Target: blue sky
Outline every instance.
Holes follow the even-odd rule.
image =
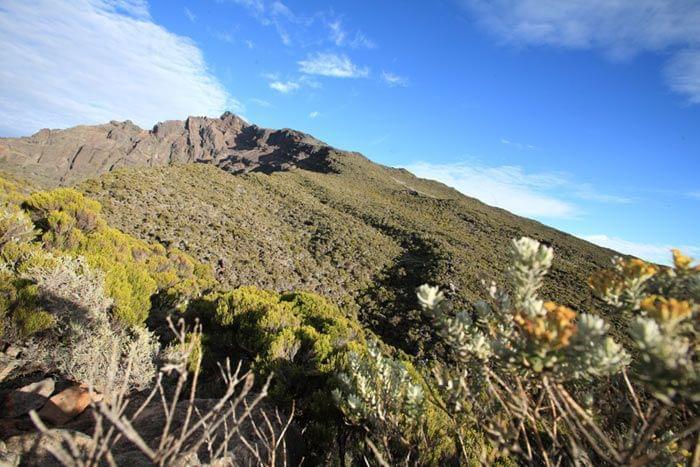
[[[241,0],[167,1],[120,0],[40,0],[32,3],[4,0],[0,5],[0,136],[28,134],[41,128],[129,119],[147,128],[162,119],[181,119],[190,114],[217,116],[227,108],[264,127],[295,127],[338,147],[359,151],[379,163],[406,167],[421,176],[437,179],[477,198],[617,250],[664,262],[672,245],[700,257],[700,2],[689,0],[468,0],[353,2]]]

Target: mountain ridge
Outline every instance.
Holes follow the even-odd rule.
[[[43,129],[30,136],[13,138],[0,138],[0,169],[16,172],[19,167],[25,176],[47,185],[68,185],[121,168],[164,165],[176,163],[210,163],[231,173],[243,173],[251,171],[270,172],[298,167],[324,171],[323,159],[331,152],[338,150],[308,134],[287,128],[277,130],[262,128],[226,111],[220,118],[190,116],[183,120],[169,120],[157,123],[151,130],[145,130],[128,120],[122,122],[114,121],[98,125],[81,125],[65,129]]]

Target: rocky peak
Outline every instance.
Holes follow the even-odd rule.
[[[73,127],[65,130],[42,130],[29,137],[17,138],[0,138],[0,169],[18,172],[25,176],[53,184],[68,184],[125,166],[149,166],[195,162],[214,164],[225,170],[236,173],[259,171],[267,173],[299,167],[311,170],[327,170],[328,165],[326,159],[329,153],[336,150],[307,134],[289,129],[276,130],[261,128],[230,112],[226,112],[218,118],[191,116],[185,119],[159,122],[149,132],[128,121],[113,121],[102,125]]]

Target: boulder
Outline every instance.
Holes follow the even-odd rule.
[[[63,425],[86,410],[92,401],[100,401],[102,396],[93,392],[92,397],[89,388],[85,385],[76,385],[68,388],[51,397],[38,413],[39,417],[44,421],[57,426]]]
[[[5,440],[5,449],[4,453],[0,453],[0,465],[46,466],[61,465],[50,452],[48,448],[52,443],[60,443],[63,435],[68,435],[73,438],[78,448],[87,450],[91,445],[92,439],[83,433],[59,429],[53,429],[44,434],[36,432],[19,435],[11,437]]]
[[[37,410],[44,406],[53,392],[55,387],[55,381],[51,378],[47,378],[12,391],[6,394],[3,400],[2,405],[4,411],[5,417],[14,418],[28,413],[32,410]]]

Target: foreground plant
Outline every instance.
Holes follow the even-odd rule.
[[[415,447],[426,412],[423,388],[412,379],[404,363],[385,356],[374,341],[368,345],[366,354],[350,352],[347,371],[340,374],[340,389],[334,390],[333,395],[338,405],[350,424],[359,427],[363,434],[362,440],[374,457],[386,465],[392,464],[417,462],[418,458],[413,458]],[[344,453],[340,453],[340,459],[344,459]]]
[[[599,316],[585,313],[579,314],[563,305],[543,301],[537,294],[553,260],[553,250],[528,237],[513,241],[510,275],[514,290],[512,297],[492,284],[488,288],[488,299],[474,303],[473,310],[454,313],[450,303],[438,288],[425,285],[418,288],[418,300],[444,342],[452,351],[455,363],[451,368],[435,368],[436,380],[447,402],[443,408],[460,424],[477,424],[489,435],[493,448],[482,453],[481,462],[488,463],[504,455],[517,455],[527,462],[554,465],[565,462],[590,466],[601,461],[619,465],[639,465],[664,456],[690,454],[683,448],[700,427],[696,413],[686,404],[698,400],[697,334],[698,268],[690,266],[691,260],[677,253],[674,269],[665,271],[652,288],[649,280],[658,274],[658,268],[638,260],[615,259],[615,269],[597,274],[590,280],[591,288],[622,313],[633,314],[628,332],[634,347],[634,358],[608,334],[609,327]],[[618,414],[631,409],[632,420],[623,432],[607,427],[591,405],[594,386],[612,375],[623,381],[625,403],[619,407]],[[642,400],[627,376],[626,367],[631,363],[633,377],[652,392],[656,399]],[[670,411],[681,414],[681,429],[675,434],[668,429],[680,422],[667,423]]]
[[[156,465],[198,465],[202,459],[220,465],[286,465],[287,459],[286,433],[291,425],[294,409],[289,417],[283,419],[278,410],[268,414],[262,403],[268,392],[270,377],[257,393],[253,393],[254,379],[252,372],[242,372],[240,363],[233,371],[228,361],[220,367],[224,390],[223,396],[209,404],[196,397],[201,355],[198,348],[200,328],[189,334],[183,322],[177,328],[169,321],[170,326],[176,337],[175,343],[165,350],[166,361],[159,371],[154,385],[140,404],[131,408],[128,386],[111,381],[98,402],[93,402],[94,429],[91,440],[87,443],[76,435],[63,431],[58,432],[58,436],[48,428],[33,410],[30,415],[35,425],[51,440],[47,449],[63,465],[81,467],[104,465],[118,466],[117,452],[139,452],[139,458]],[[157,411],[162,411],[162,417],[158,418],[156,439],[146,434],[153,429],[144,427]],[[125,364],[127,373],[133,369],[133,360]],[[193,375],[189,370],[195,357]],[[174,384],[166,383],[174,377]],[[125,365],[115,361],[115,366]],[[115,360],[120,358],[115,352]]]

